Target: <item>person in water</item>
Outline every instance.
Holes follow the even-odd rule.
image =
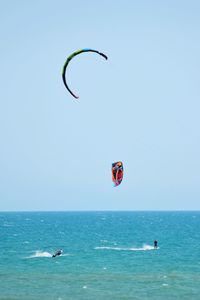
[[[57,249],[59,250],[56,250],[55,254],[52,255],[52,257],[60,256],[62,253],[62,249]]]
[[[157,249],[158,245],[158,244],[157,240],[154,240],[154,249]]]

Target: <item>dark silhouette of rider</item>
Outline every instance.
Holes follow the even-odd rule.
[[[157,240],[154,240],[154,249],[157,249],[158,245],[158,244]]]
[[[56,250],[55,254],[52,255],[52,257],[60,256],[62,253],[62,249],[57,249],[59,250]]]

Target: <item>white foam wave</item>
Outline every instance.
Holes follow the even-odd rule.
[[[53,254],[50,253],[46,251],[43,251],[37,250],[34,254],[26,258],[38,258],[45,257],[47,258],[52,257]],[[66,253],[64,254],[59,255],[61,256],[68,256],[71,254]]]
[[[52,257],[52,254],[48,253],[50,252],[42,251],[38,251],[40,250],[37,251],[32,255],[29,257],[27,258],[31,258],[46,257]]]
[[[149,245],[143,245],[143,247],[138,248],[130,247],[132,248],[116,247],[106,247],[108,246],[95,247],[96,250],[111,250],[126,251],[143,251],[156,250],[153,246]],[[160,247],[156,248],[159,249],[159,248]]]

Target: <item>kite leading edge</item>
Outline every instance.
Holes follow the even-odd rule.
[[[72,92],[70,88],[69,88],[67,83],[66,80],[66,70],[68,65],[72,58],[79,54],[86,52],[93,52],[98,54],[105,58],[107,61],[108,57],[105,54],[96,50],[86,48],[84,49],[78,50],[73,53],[69,56],[65,62],[64,66],[63,67],[62,74],[62,78],[65,86],[69,92],[74,98],[78,99],[79,97]]]

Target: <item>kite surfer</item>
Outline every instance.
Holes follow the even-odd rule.
[[[56,252],[51,256],[53,257],[60,256],[62,254],[63,250],[61,249],[60,249],[56,250]]]
[[[154,240],[154,249],[157,249],[158,248],[158,244],[157,240]]]

